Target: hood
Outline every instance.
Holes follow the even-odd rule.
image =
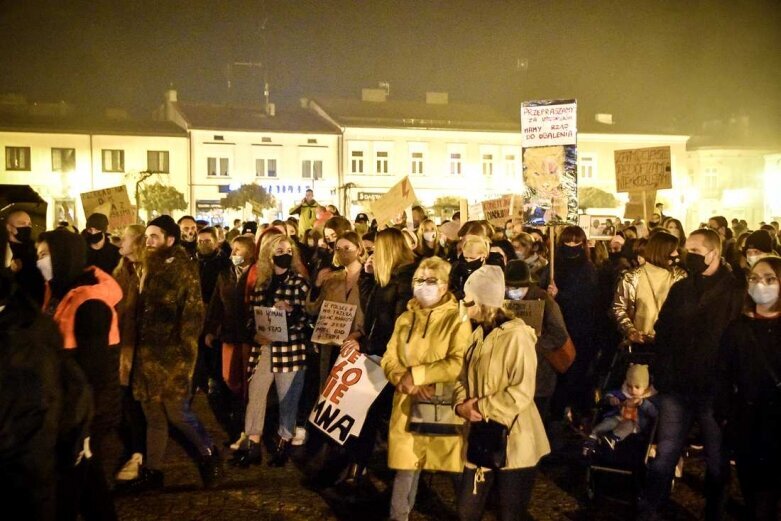
[[[454,295],[448,291],[437,306],[429,308],[422,308],[415,297],[408,302],[407,308],[411,315],[411,323],[407,340],[408,343],[414,330],[417,322],[422,321],[424,325],[422,337],[425,338],[428,332],[432,319],[436,321],[443,315],[447,313],[458,313],[458,302]]]
[[[90,288],[99,295],[101,299],[112,306],[116,306],[122,298],[123,294],[121,288],[114,278],[95,266],[89,266],[86,271],[91,271],[98,283]],[[73,291],[78,291],[84,285],[74,289]]]

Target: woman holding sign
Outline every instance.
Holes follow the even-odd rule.
[[[450,264],[436,256],[423,260],[415,272],[413,280],[414,299],[409,301],[406,311],[398,319],[381,364],[389,381],[395,388],[389,434],[388,466],[396,470],[391,503],[390,520],[406,521],[414,505],[421,470],[455,472],[463,471],[461,429],[463,422],[452,414],[452,389],[461,371],[464,353],[471,331],[469,322],[462,321],[457,300],[448,290]]]
[[[240,466],[259,464],[261,459],[260,440],[263,432],[268,394],[271,384],[275,383],[279,402],[279,440],[269,466],[283,466],[287,461],[290,442],[294,435],[299,399],[303,388],[306,359],[306,345],[305,328],[308,321],[304,308],[309,286],[307,280],[291,268],[298,253],[290,239],[284,235],[275,235],[263,243],[257,262],[257,277],[254,290],[249,300],[252,307],[254,342],[249,363],[251,374],[249,386],[249,398],[245,419],[245,430],[248,437],[247,443],[237,451],[234,461]],[[283,312],[285,328],[280,327],[279,311]],[[257,317],[272,317],[268,323],[260,323]]]

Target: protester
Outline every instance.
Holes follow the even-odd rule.
[[[449,266],[446,261],[434,257],[422,261],[413,277],[414,299],[410,301],[405,312],[398,318],[381,363],[389,382],[395,387],[389,433],[388,466],[396,471],[391,500],[390,519],[398,521],[406,521],[414,505],[421,470],[459,472],[463,469],[462,438],[459,434],[443,435],[411,432],[408,427],[415,400],[429,399],[436,394],[449,398],[462,367],[464,351],[469,342],[470,324],[461,320],[458,303],[454,296],[448,292]],[[438,394],[436,384],[449,384]]]
[[[417,247],[415,251],[416,255],[421,258],[426,258],[436,256],[445,257],[444,251],[440,239],[440,235],[436,225],[433,220],[427,218],[422,220],[417,230]]]
[[[677,238],[679,242],[679,248],[683,248],[687,237],[686,233],[680,221],[674,218],[668,218],[665,222],[664,227],[666,230]]]
[[[484,266],[473,273],[466,282],[464,302],[468,316],[475,326],[465,354],[464,369],[454,391],[455,411],[472,426],[483,421],[495,421],[509,429],[506,445],[506,463],[502,468],[493,470],[476,465],[466,459],[458,501],[459,519],[464,520],[481,520],[489,493],[496,482],[499,498],[499,519],[507,521],[526,517],[536,473],[536,466],[541,457],[549,453],[550,449],[541,418],[534,403],[537,357],[535,353],[536,336],[533,329],[504,309],[505,280],[500,267]],[[417,385],[428,383],[413,381]]]
[[[530,272],[532,277],[537,278],[545,266],[549,263],[538,254],[543,243],[536,241],[529,233],[521,232],[513,237],[512,242],[514,249],[516,258],[523,261],[529,266]]]
[[[109,220],[104,214],[98,213],[93,213],[87,219],[86,225],[83,235],[89,247],[87,251],[87,264],[98,267],[107,274],[112,274],[120,259],[119,248],[113,244],[109,239],[108,230]]]
[[[324,247],[318,247],[317,251],[313,254],[311,262],[308,268],[313,278],[312,283],[317,286],[317,280],[331,273],[334,269],[333,262],[335,245],[339,237],[352,229],[351,223],[346,219],[338,215],[327,220],[323,228]]]
[[[36,265],[37,256],[35,244],[32,235],[32,223],[29,215],[21,210],[11,210],[5,217],[5,225],[13,255],[13,260],[11,270],[14,274],[16,282],[21,292],[25,294],[40,306],[44,302],[44,280]]]
[[[488,240],[481,236],[472,235],[468,235],[463,239],[462,254],[453,265],[450,275],[450,290],[458,300],[463,298],[463,287],[470,275],[485,264],[489,254],[490,245]]]
[[[180,243],[191,260],[196,260],[197,244],[198,226],[195,220],[192,216],[187,215],[180,218],[176,223],[179,227],[181,231],[181,241]]]
[[[233,239],[237,237],[242,234],[241,226],[242,222],[241,219],[234,219],[233,226],[226,234],[225,241],[232,244]]]

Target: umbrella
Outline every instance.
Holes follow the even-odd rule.
[[[20,210],[24,211],[29,214],[32,222],[32,236],[35,237],[40,233],[46,230],[46,219],[48,203],[33,189],[28,185],[5,185],[0,185],[0,219],[4,220],[7,215],[13,211]]]

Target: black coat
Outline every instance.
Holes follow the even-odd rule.
[[[217,250],[212,254],[207,256],[197,255],[199,267],[200,284],[203,303],[207,306],[212,298],[217,282],[219,276],[224,270],[232,265],[230,259],[222,255],[221,251]]]
[[[21,264],[21,269],[15,275],[15,279],[20,291],[40,306],[44,301],[45,282],[41,273],[36,264],[37,256],[35,245],[31,242],[22,244],[16,243],[9,243],[11,247],[13,255],[13,259]]]
[[[87,246],[87,264],[98,267],[107,274],[112,274],[119,262],[121,258],[118,247],[112,244],[108,238],[105,238],[103,247],[97,250]]]
[[[249,319],[249,307],[245,302],[245,289],[249,272],[249,268],[242,273],[241,277],[237,277],[235,268],[231,266],[225,268],[219,275],[212,297],[207,310],[204,330],[204,334],[212,334],[223,342],[234,343],[248,343],[252,341],[252,336],[247,326]]]
[[[359,280],[361,301],[365,316],[364,325],[365,336],[361,340],[361,351],[366,354],[382,356],[385,352],[395,326],[396,319],[406,310],[409,300],[413,298],[412,279],[417,266],[413,263],[398,267],[393,271],[390,281],[385,287],[380,287],[376,282],[373,275],[362,272]]]
[[[722,264],[713,276],[690,276],[676,283],[672,286],[659,314],[655,327],[657,358],[655,372],[655,386],[661,392],[673,392],[689,395],[714,396],[717,375],[717,362],[720,339],[728,324],[740,314],[744,292],[728,268]]]

